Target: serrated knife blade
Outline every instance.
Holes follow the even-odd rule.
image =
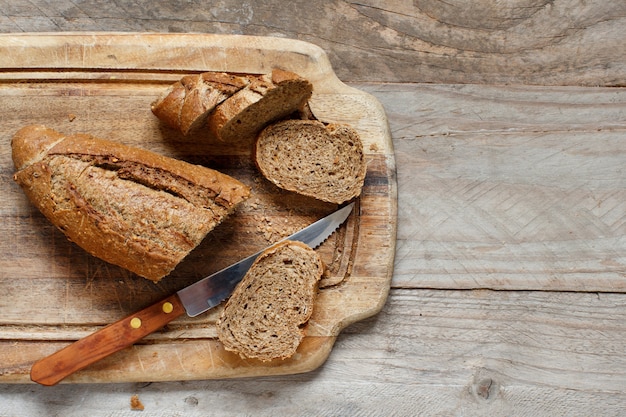
[[[177,292],[188,316],[194,317],[218,305],[230,295],[256,259],[265,249],[256,253],[183,289]],[[282,240],[301,241],[314,249],[324,242],[347,218],[353,209],[354,202],[344,207],[302,229]]]

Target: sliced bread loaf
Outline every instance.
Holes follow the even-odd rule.
[[[318,254],[308,246],[299,242],[285,241],[270,248],[259,256],[236,288],[224,307],[217,325],[219,339],[227,350],[235,352],[244,358],[254,358],[266,361],[279,358],[283,359],[293,356],[304,336],[303,327],[311,316],[319,282],[324,270],[324,266]]]
[[[336,124],[325,125],[319,121],[309,120],[286,120],[269,125],[258,135],[255,151],[255,159],[260,172],[270,181],[281,188],[325,201],[340,204],[360,195],[366,174],[366,164],[363,151],[363,145],[357,132],[351,126]]]
[[[204,125],[209,114],[216,106],[250,83],[247,77],[219,72],[206,72],[204,73],[185,76],[171,86],[156,100],[151,105],[152,112],[160,119],[169,126],[179,130],[185,135],[199,127]]]
[[[231,141],[245,139],[253,139],[258,132],[269,123],[286,117],[303,109],[312,93],[312,84],[307,80],[291,72],[278,69],[274,69],[271,74],[256,76],[251,76],[249,85],[231,96],[221,104],[210,114],[207,122],[210,129],[216,137],[224,141]]]
[[[13,177],[34,205],[71,240],[93,255],[156,282],[166,275],[214,228],[244,200],[249,196],[250,188],[231,177],[208,168],[165,157],[151,152],[82,134],[66,136],[43,126],[28,126],[18,131],[12,141],[13,160],[17,171]]]

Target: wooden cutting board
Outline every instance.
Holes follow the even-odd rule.
[[[324,52],[314,45],[289,39],[235,36],[179,34],[71,33],[0,35],[0,72],[1,218],[4,237],[0,241],[0,359],[0,382],[28,382],[31,363],[74,341],[264,247],[334,211],[338,207],[277,189],[258,174],[251,159],[250,143],[220,144],[202,132],[185,137],[159,123],[150,110],[150,104],[166,87],[184,74],[215,70],[248,73],[267,73],[275,66],[298,73],[313,82],[314,94],[310,103],[314,115],[324,122],[348,122],[361,133],[369,167],[363,192],[347,223],[318,249],[330,270],[323,282],[305,338],[296,355],[288,360],[269,362],[242,359],[224,350],[216,338],[215,323],[221,307],[195,318],[182,318],[140,342],[68,378],[65,382],[111,382],[185,380],[285,374],[311,371],[324,362],[341,330],[349,324],[377,313],[382,308],[389,290],[393,265],[397,216],[395,161],[384,108],[370,95],[345,85],[335,75]],[[13,180],[10,140],[18,129],[29,124],[44,124],[67,134],[84,132],[218,169],[252,186],[253,196],[239,211],[214,231],[167,278],[156,284],[88,255],[58,232],[28,201]]]

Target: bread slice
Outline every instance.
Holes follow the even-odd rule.
[[[156,282],[168,274],[214,228],[242,202],[249,196],[250,188],[233,178],[208,168],[165,157],[151,152],[82,134],[66,136],[43,126],[28,126],[18,131],[12,141],[13,160],[17,171],[13,177],[34,205],[71,240],[93,255]]]
[[[247,77],[220,72],[206,72],[204,73],[185,76],[171,86],[156,100],[151,104],[151,110],[155,115],[169,126],[179,130],[185,135],[205,124],[209,113],[219,104],[250,83]]]
[[[254,358],[266,361],[291,357],[296,351],[304,335],[303,327],[308,321],[312,313],[319,281],[324,271],[324,266],[317,252],[301,242],[283,241],[264,251],[256,260],[241,282],[237,286],[223,309],[217,325],[219,339],[227,350],[235,352],[244,358]]]
[[[278,187],[329,202],[340,204],[360,195],[366,174],[366,164],[363,151],[363,145],[357,132],[351,126],[336,124],[325,125],[319,121],[309,120],[285,120],[273,124],[265,128],[258,136],[255,151],[255,161],[261,173]]]
[[[221,104],[210,114],[207,122],[210,129],[217,138],[223,141],[231,141],[253,139],[259,131],[269,123],[286,117],[303,109],[312,94],[312,83],[294,73],[278,69],[274,69],[271,74],[256,76],[250,76],[250,84],[230,97]]]

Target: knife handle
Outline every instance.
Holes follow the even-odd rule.
[[[186,312],[178,296],[175,294],[138,312],[105,327],[73,343],[51,355],[38,361],[32,366],[30,375],[32,381],[48,386],[54,385],[66,377],[109,355],[128,347],[145,336],[161,328],[176,318]]]

